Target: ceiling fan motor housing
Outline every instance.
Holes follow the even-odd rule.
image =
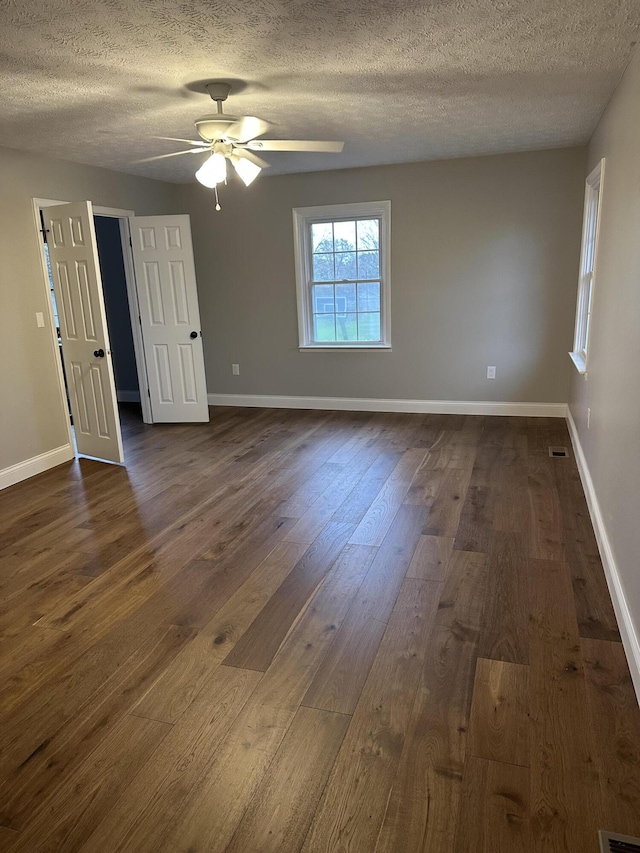
[[[224,138],[227,130],[231,125],[238,120],[238,117],[225,114],[219,115],[210,115],[204,116],[195,122],[196,129],[200,137],[207,142],[211,142]]]

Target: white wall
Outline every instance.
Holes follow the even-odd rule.
[[[221,190],[222,211],[215,213],[211,192],[195,184],[182,186],[182,209],[191,214],[209,390],[218,393],[396,399],[567,403],[570,366],[566,354],[571,345],[581,226],[585,149],[571,149],[271,177],[262,177],[247,190],[236,181]],[[294,207],[384,199],[392,200],[392,352],[298,352],[292,214]],[[497,381],[486,380],[486,365],[497,365]],[[240,363],[240,376],[232,376],[231,363]]]
[[[640,95],[640,53],[637,51],[594,134],[588,149],[588,172],[602,159],[606,159],[587,377],[572,373],[570,407],[602,517],[602,523],[629,612],[631,631],[640,634]],[[591,411],[590,428],[586,425],[588,407]],[[636,688],[640,695],[640,671]]]
[[[36,312],[47,313],[48,296],[41,269],[39,237],[35,229],[31,198],[36,197],[75,201],[87,199],[98,205],[135,210],[139,214],[175,213],[176,186],[4,148],[0,148],[0,291],[1,297],[0,328],[0,472],[59,447],[67,442],[66,413],[60,399],[56,370],[58,353],[48,329],[36,327]]]

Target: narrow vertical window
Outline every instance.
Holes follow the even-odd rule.
[[[597,167],[591,172],[586,181],[582,243],[578,289],[574,343],[574,348],[570,354],[579,372],[586,373],[587,365],[595,279],[597,251],[604,169],[604,160],[601,160]]]

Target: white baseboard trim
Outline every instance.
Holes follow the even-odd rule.
[[[71,445],[67,444],[13,465],[0,471],[0,490],[43,472],[51,468],[73,459],[75,454]]]
[[[580,441],[576,425],[568,406],[567,408],[567,421],[570,435],[598,546],[604,569],[607,582],[632,678],[637,698],[640,704],[640,642],[626,598],[603,517],[584,453]]]
[[[567,405],[563,403],[521,403],[499,402],[389,399],[363,398],[286,396],[227,394],[215,394],[208,394],[208,405],[213,406],[228,406],[358,411],[384,412],[519,416],[566,418]]]
[[[140,391],[117,391],[117,402],[140,402],[141,400]]]

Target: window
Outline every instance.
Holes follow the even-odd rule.
[[[604,159],[599,164],[587,178],[586,183],[582,242],[574,343],[574,348],[570,354],[579,372],[586,373],[592,308],[597,247],[599,229],[602,188],[604,169]]]
[[[390,349],[390,201],[294,209],[294,228],[300,343],[301,349]]]

